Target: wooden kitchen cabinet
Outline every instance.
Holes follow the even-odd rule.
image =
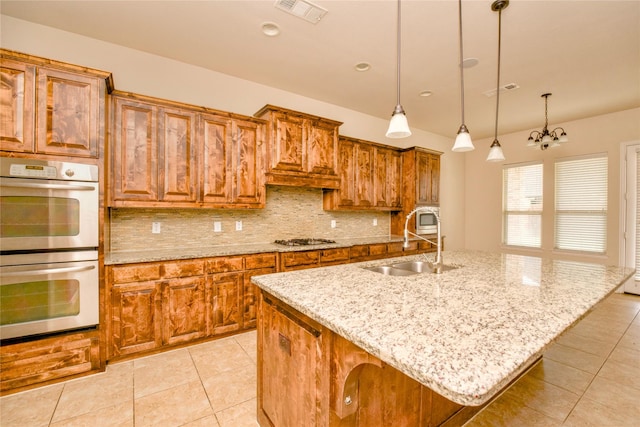
[[[3,112],[0,129],[0,150],[15,152],[77,157],[98,158],[105,138],[105,112],[107,91],[113,91],[113,81],[110,73],[37,57],[7,50],[0,48],[0,74],[3,84],[0,93],[0,106]]]
[[[0,391],[15,391],[48,381],[73,378],[92,373],[96,373],[104,369],[104,364],[100,356],[100,340],[98,331],[83,331],[81,332],[71,332],[52,337],[9,344],[5,343],[0,347]]]
[[[260,301],[260,315],[258,334],[258,353],[270,356],[258,358],[258,421],[261,426],[328,426],[328,411],[322,409],[328,408],[329,392],[329,372],[326,351],[327,346],[323,346],[324,335],[321,326],[306,316],[288,307],[283,306],[262,293]]]
[[[440,201],[439,197],[440,177],[440,157],[442,153],[417,147],[413,147],[402,151],[402,172],[403,178],[402,185],[403,189],[402,196],[402,210],[398,212],[393,212],[391,216],[391,234],[403,235],[404,227],[406,217],[410,212],[418,206],[439,206]],[[415,233],[415,221],[412,219],[408,224],[408,230]]]
[[[212,310],[210,324],[210,335],[216,335],[240,330],[243,326],[243,311],[242,306],[243,302],[244,276],[242,272],[211,274],[208,279],[207,285],[209,289],[210,295],[208,299]]]
[[[336,190],[323,190],[323,206],[325,210],[359,210],[396,211],[401,209],[402,175],[402,157],[399,149],[393,149],[383,145],[348,137],[340,136],[338,148],[338,159],[340,178],[340,187]]]
[[[338,130],[341,122],[294,111],[270,105],[266,105],[254,115],[268,121],[269,135],[268,166],[266,176],[266,184],[325,188],[338,188],[339,183],[337,154],[338,146]]]
[[[139,95],[116,92],[113,97],[114,133],[112,144],[111,167],[113,179],[110,204],[114,207],[208,207],[259,208],[264,207],[265,198],[263,170],[265,123],[256,119]]]
[[[206,311],[204,265],[202,259],[181,261],[145,263],[107,267],[107,290],[110,294],[110,314],[108,318],[107,335],[110,341],[108,358],[111,358],[153,350],[163,346],[188,342],[206,336]]]
[[[201,189],[200,200],[207,205],[233,205],[237,207],[263,207],[265,202],[263,167],[264,151],[264,125],[253,121],[243,120],[208,114],[201,114],[199,124],[198,137],[200,141],[201,163]]]

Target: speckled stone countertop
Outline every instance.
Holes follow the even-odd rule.
[[[199,258],[273,252],[285,252],[348,247],[356,245],[398,242],[402,241],[402,236],[392,236],[386,237],[371,237],[344,239],[336,240],[336,243],[329,244],[302,246],[285,246],[271,243],[236,245],[221,245],[208,247],[167,249],[161,250],[111,252],[105,255],[105,265],[125,264],[134,263]]]
[[[444,251],[444,265],[456,265],[461,267],[438,274],[426,273],[410,276],[389,276],[363,269],[362,266],[376,266],[411,260],[424,260],[424,255],[420,255],[252,277],[252,281],[264,290],[438,393],[462,405],[473,406],[483,404],[526,369],[555,339],[631,276],[635,270],[617,267],[497,253],[465,251]]]

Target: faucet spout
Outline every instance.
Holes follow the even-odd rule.
[[[404,229],[403,244],[404,249],[409,247],[409,235],[411,235],[427,242],[431,244],[435,244],[437,248],[436,256],[432,266],[434,269],[438,270],[443,266],[442,254],[441,223],[438,211],[429,207],[418,207],[409,213],[406,217]],[[430,212],[434,214],[437,224],[437,232],[436,243],[420,235],[408,231],[408,224],[411,217],[418,212]]]

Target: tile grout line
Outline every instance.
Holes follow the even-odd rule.
[[[569,418],[574,411],[576,407],[582,400],[587,391],[591,386],[593,382],[598,376],[602,369],[618,346],[620,342],[629,329],[632,325],[639,314],[640,310],[638,310],[633,318],[629,322],[626,328],[607,355],[604,361],[592,378],[587,386],[571,409],[568,414],[562,422],[563,425]],[[605,406],[610,407],[601,402],[597,402]]]

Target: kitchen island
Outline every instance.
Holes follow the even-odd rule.
[[[629,278],[635,270],[617,267],[506,254],[468,251],[444,252],[445,264],[459,267],[439,274],[425,273],[407,276],[389,276],[362,268],[425,259],[422,255],[253,277],[253,281],[261,290],[258,324],[258,419],[261,425],[317,425],[321,426],[384,425],[459,425],[530,367],[551,343]]]

